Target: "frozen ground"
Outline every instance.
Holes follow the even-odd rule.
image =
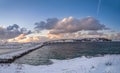
[[[0,55],[3,54],[4,54],[17,51],[27,48],[34,46],[34,44],[32,43],[0,43]]]
[[[67,60],[56,60],[52,59],[53,63],[54,64],[48,65],[43,65],[35,66],[23,64],[14,64],[16,63],[8,64],[0,64],[0,73],[120,73],[120,55],[105,55],[107,56],[99,57],[87,58],[83,56],[83,57],[76,58]]]
[[[11,59],[15,57],[16,56],[22,55],[21,54],[33,49],[34,49],[41,46],[42,44],[42,43],[38,45],[34,45],[33,47],[33,44],[31,48],[31,46],[24,46],[19,49],[12,52],[10,52],[0,55],[0,60],[5,59]]]

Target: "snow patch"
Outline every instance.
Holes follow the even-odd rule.
[[[7,64],[0,64],[0,73],[119,73],[120,71],[120,55],[105,55],[107,56],[99,57],[87,58],[83,56],[83,57],[76,58],[68,60],[58,60],[52,59],[52,60],[54,63],[50,65],[43,65],[35,66],[23,64],[17,64],[13,63],[9,65]],[[105,64],[109,62],[113,63],[111,65],[107,65]]]

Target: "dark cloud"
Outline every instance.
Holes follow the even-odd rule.
[[[14,30],[19,28],[20,27],[16,24],[13,24],[11,27],[11,25],[7,27],[7,30]]]
[[[91,16],[81,19],[77,19],[72,17],[61,19],[63,20],[58,20],[57,18],[47,19],[47,21],[46,22],[42,21],[38,23],[35,23],[36,27],[34,28],[37,29],[39,31],[46,29],[51,31],[48,33],[52,34],[56,34],[67,33],[72,33],[77,32],[83,30],[87,31],[88,30],[94,30],[95,31],[100,30],[104,30],[108,29],[105,25],[100,23],[98,20],[93,17],[89,17]]]
[[[56,18],[51,18],[50,20],[50,18],[46,20],[46,23],[45,21],[37,22],[35,24],[35,28],[33,28],[37,31],[40,31],[45,29],[49,29],[47,30],[52,29],[53,29],[55,25],[56,25],[59,20]]]
[[[23,28],[20,28],[19,25],[15,24],[14,24],[12,25],[11,25],[5,28],[1,27],[0,28],[0,39],[4,39],[2,40],[7,39],[13,38],[21,34],[30,34],[31,32],[31,31],[26,29],[25,27],[23,31]]]
[[[20,31],[21,33],[26,34],[31,34],[32,33],[31,30],[27,30],[26,28],[21,28]]]

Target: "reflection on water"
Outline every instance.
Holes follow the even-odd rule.
[[[22,57],[15,61],[17,63],[22,63],[34,65],[35,65],[51,64],[52,62],[48,59],[66,59],[78,57],[85,55],[86,56],[95,56],[99,54],[103,55],[106,54],[120,54],[120,42],[76,42],[74,43],[58,43],[45,46],[26,55]]]

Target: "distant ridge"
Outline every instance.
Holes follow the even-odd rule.
[[[53,40],[45,42],[43,43],[46,44],[51,44],[56,43],[69,42],[108,42],[113,41],[111,39],[103,38],[84,38],[82,39],[63,39]]]

